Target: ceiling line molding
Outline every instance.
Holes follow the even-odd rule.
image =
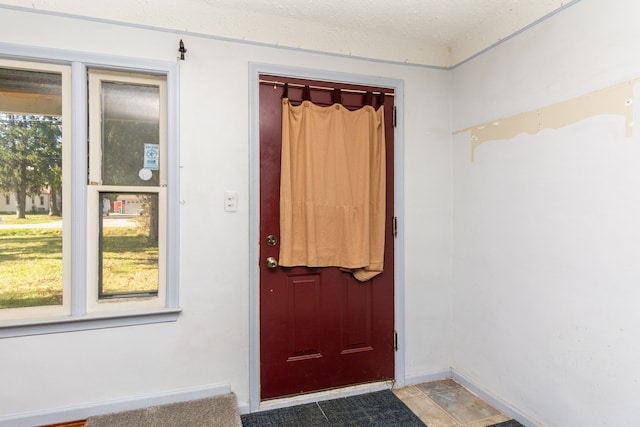
[[[363,56],[298,47],[289,46],[273,43],[249,40],[198,32],[189,31],[123,21],[45,9],[31,8],[6,4],[0,4],[0,9],[12,10],[17,12],[30,13],[84,21],[132,28],[200,38],[225,42],[297,52],[323,55],[332,57],[359,60],[376,63],[405,66],[419,68],[441,70],[452,70],[490,51],[520,34],[532,28],[583,0],[571,0],[557,9],[505,37],[476,53],[454,64],[446,66],[405,61],[401,61]]]

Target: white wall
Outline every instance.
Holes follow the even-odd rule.
[[[558,103],[604,88],[604,98],[613,84],[640,78],[640,57],[638,53],[640,5],[634,0],[584,0],[453,71],[453,129],[460,130],[485,123],[495,129],[496,140],[484,142],[475,149],[475,160],[471,160],[471,131],[455,134],[453,143],[454,227],[453,367],[459,374],[511,405],[534,422],[548,426],[637,425],[640,390],[640,312],[637,308],[640,290],[640,130],[636,126],[627,137],[625,127],[629,124],[622,115],[590,113],[602,105],[578,103],[569,112]],[[537,115],[542,131],[502,139],[500,128],[508,117],[530,118]],[[546,128],[546,122],[578,111],[580,120],[555,129]],[[634,123],[640,123],[640,92],[637,83],[631,95]]]
[[[640,78],[639,27],[635,21],[640,8],[634,0],[584,0],[450,72],[307,53],[11,10],[0,9],[0,39],[3,43],[160,60],[175,60],[179,38],[188,46],[187,60],[181,64],[181,239],[180,268],[182,314],[176,323],[4,339],[0,340],[0,419],[28,412],[47,411],[227,383],[245,406],[249,398],[249,252],[249,61],[343,73],[381,76],[404,81],[405,99],[400,115],[404,125],[404,203],[405,261],[398,264],[405,277],[406,376],[410,381],[454,368],[456,372],[543,426],[633,425],[637,419],[636,399],[639,394],[640,313],[636,308],[640,247],[640,130],[627,137],[625,117],[615,114],[596,114],[579,105],[580,119],[555,129],[546,127],[550,112],[570,116],[562,102],[617,84]],[[515,116],[526,118],[540,116],[542,131],[502,139],[499,125],[490,140],[472,150],[470,130],[454,134],[452,146],[450,132]],[[222,203],[224,190],[238,190],[240,201],[238,213],[224,213]],[[639,122],[640,88],[632,95],[633,120]]]
[[[176,323],[172,323],[5,339],[0,339],[0,419],[31,411],[44,412],[66,408],[217,384],[229,384],[243,406],[249,401],[249,269],[249,254],[253,243],[249,243],[249,61],[343,73],[381,76],[404,81],[405,103],[399,110],[405,126],[403,143],[405,166],[404,223],[406,260],[398,260],[397,268],[405,271],[406,377],[426,375],[450,368],[451,205],[450,78],[446,71],[381,63],[293,51],[75,19],[0,8],[0,39],[2,43],[168,61],[176,60],[178,41],[182,37],[188,50],[186,60],[180,64],[180,149],[181,163],[180,188],[180,300],[183,311]],[[238,190],[239,208],[237,213],[223,212],[223,191]]]

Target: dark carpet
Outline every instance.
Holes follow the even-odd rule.
[[[515,420],[511,420],[507,421],[496,424],[489,426],[490,427],[526,427],[523,425]]]
[[[302,405],[248,414],[241,417],[243,427],[264,427],[268,426],[289,427],[358,427],[362,426],[373,427],[427,427],[420,419],[389,390],[385,390],[377,392]]]

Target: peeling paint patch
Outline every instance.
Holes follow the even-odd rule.
[[[471,160],[474,161],[476,147],[488,141],[513,138],[521,133],[535,134],[544,129],[558,129],[576,123],[589,117],[600,115],[622,115],[625,119],[625,134],[628,138],[633,134],[633,87],[640,79],[636,79],[588,93],[574,98],[509,117],[496,120],[454,132],[454,135],[470,132],[472,145]]]

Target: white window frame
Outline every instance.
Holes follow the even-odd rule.
[[[62,131],[62,165],[63,175],[62,188],[63,194],[70,194],[70,178],[70,166],[71,148],[73,143],[71,129],[71,67],[67,65],[10,60],[0,58],[0,67],[17,69],[26,71],[45,72],[60,74],[62,87],[61,102],[63,122]],[[69,233],[63,233],[62,240],[63,259],[62,278],[62,295],[63,301],[62,305],[40,306],[33,307],[0,309],[0,325],[6,321],[44,317],[62,316],[70,314],[71,277],[70,272],[70,238]],[[68,229],[71,225],[71,219],[68,215],[63,217],[63,229]],[[71,211],[71,201],[63,197],[63,210]],[[0,329],[0,337],[2,333]]]
[[[68,104],[63,104],[63,172],[67,178],[63,180],[64,197],[63,250],[68,251],[63,258],[63,306],[35,307],[0,310],[0,338],[76,331],[175,321],[180,313],[179,296],[179,154],[178,142],[179,68],[177,61],[154,61],[16,45],[0,43],[0,66],[12,61],[26,69],[41,66],[43,71],[53,71],[60,67],[66,71],[63,77],[63,96]],[[91,229],[90,207],[95,197],[87,181],[88,80],[87,69],[98,69],[116,72],[166,75],[166,148],[163,152],[165,181],[160,190],[165,193],[160,208],[165,210],[166,222],[158,225],[164,230],[163,272],[163,296],[154,304],[109,303],[97,308],[90,302],[95,282],[91,272],[93,260],[88,254]],[[140,192],[150,192],[149,188],[142,186]],[[105,187],[100,191],[110,191]]]
[[[105,300],[100,300],[98,293],[98,259],[100,255],[98,245],[99,223],[91,220],[88,224],[89,231],[87,235],[87,312],[98,312],[113,311],[115,304],[119,310],[165,307],[166,302],[166,206],[167,175],[166,166],[166,158],[167,92],[165,76],[154,76],[137,73],[122,73],[91,68],[88,72],[89,102],[89,176],[87,212],[88,218],[98,218],[100,214],[99,196],[101,192],[153,193],[158,194],[159,207],[158,242],[158,270],[159,274],[158,295],[153,297],[122,298]],[[160,110],[159,121],[159,179],[158,186],[122,186],[104,185],[102,181],[102,129],[101,125],[102,105],[102,82],[153,86],[159,89]]]

